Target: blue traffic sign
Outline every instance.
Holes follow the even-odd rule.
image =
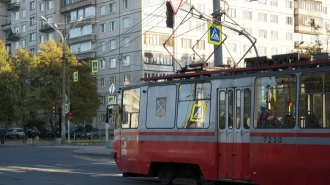
[[[208,43],[217,45],[221,45],[220,44],[222,40],[221,36],[222,30],[222,26],[218,25],[215,25],[211,23],[208,23]]]

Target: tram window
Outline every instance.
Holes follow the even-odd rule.
[[[140,101],[140,88],[137,88],[133,89],[125,90],[123,93],[123,120],[125,120],[122,124],[122,128],[138,128],[139,113]]]
[[[319,93],[323,92],[323,91],[324,73],[305,73],[301,75],[301,94],[315,93]]]
[[[177,123],[177,128],[209,128],[209,123],[210,117],[209,119],[210,109],[210,97],[211,87],[210,83],[194,83],[192,84],[181,84],[179,87],[179,95]]]
[[[219,113],[218,111],[219,117],[219,128],[221,129],[225,129],[225,118],[226,108],[225,95],[225,91],[220,91],[219,98]]]
[[[228,93],[228,128],[231,129],[233,128],[233,119],[234,101],[233,103],[234,99],[233,100],[234,96],[232,95],[234,95],[232,90],[229,90]]]
[[[257,128],[273,129],[276,128],[293,128],[295,125],[295,113],[296,109],[295,105],[296,95],[297,90],[296,81],[296,75],[283,75],[281,76],[274,76],[258,78],[256,79],[255,88],[255,96],[254,119],[254,127]]]
[[[330,128],[330,92],[329,94],[330,88],[328,83],[330,80],[330,73],[305,73],[301,75],[301,91],[299,99],[299,128]]]
[[[236,127],[238,130],[241,126],[241,90],[237,89],[239,90],[236,90],[236,119],[235,124],[236,122]]]
[[[243,105],[244,107],[243,112],[244,118],[244,122],[243,124],[245,129],[249,129],[250,127],[250,122],[251,106],[251,90],[249,89],[244,89],[244,105]]]

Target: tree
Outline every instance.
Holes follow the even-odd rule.
[[[44,87],[39,90],[39,95],[38,102],[44,111],[44,115],[49,118],[53,118],[51,106],[61,107],[61,81],[62,51],[62,43],[56,43],[53,39],[40,44],[40,50],[38,51],[39,63],[37,69],[35,81],[36,87]],[[100,105],[100,99],[97,90],[97,84],[95,78],[91,76],[89,68],[85,62],[79,63],[73,54],[70,54],[69,48],[66,46],[65,50],[66,54],[66,79],[69,75],[72,80],[74,70],[79,72],[79,81],[74,83],[70,79],[70,101],[74,108],[73,118],[72,122],[77,123],[91,123],[93,118],[97,115],[96,111]],[[58,109],[59,114],[62,110]],[[65,83],[68,83],[67,79]]]
[[[17,112],[17,116],[23,127],[27,126],[27,123],[31,120],[37,119],[38,117],[39,106],[37,101],[38,97],[38,89],[33,88],[33,81],[36,70],[36,66],[38,65],[38,60],[36,56],[32,53],[28,51],[24,50],[20,47],[17,51],[17,53],[13,54],[11,58],[10,64],[13,70],[13,73],[17,75],[17,79],[16,83],[13,83],[14,87],[16,90],[17,98],[17,102],[14,107],[16,108]]]
[[[1,77],[0,86],[0,120],[1,122],[5,122],[7,125],[12,123],[13,121],[17,120],[17,108],[16,106],[19,101],[18,100],[17,94],[18,92],[16,88],[15,89],[15,84],[17,84],[18,77],[16,73],[13,71],[13,67],[10,64],[10,60],[8,52],[6,49],[4,41],[0,40],[0,79]]]

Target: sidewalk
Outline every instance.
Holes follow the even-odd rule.
[[[110,147],[106,147],[106,143],[100,143],[88,142],[88,141],[73,143],[57,144],[53,141],[41,141],[40,140],[39,145],[34,144],[33,146],[52,146],[56,147],[67,146],[77,147],[77,150],[73,150],[71,154],[80,155],[101,156],[113,157],[113,149]],[[0,148],[5,147],[31,147],[31,145],[28,145],[25,141],[23,144],[23,140],[5,140],[5,144],[0,144]]]

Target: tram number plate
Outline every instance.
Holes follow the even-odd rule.
[[[264,137],[264,143],[282,143],[282,137]]]

